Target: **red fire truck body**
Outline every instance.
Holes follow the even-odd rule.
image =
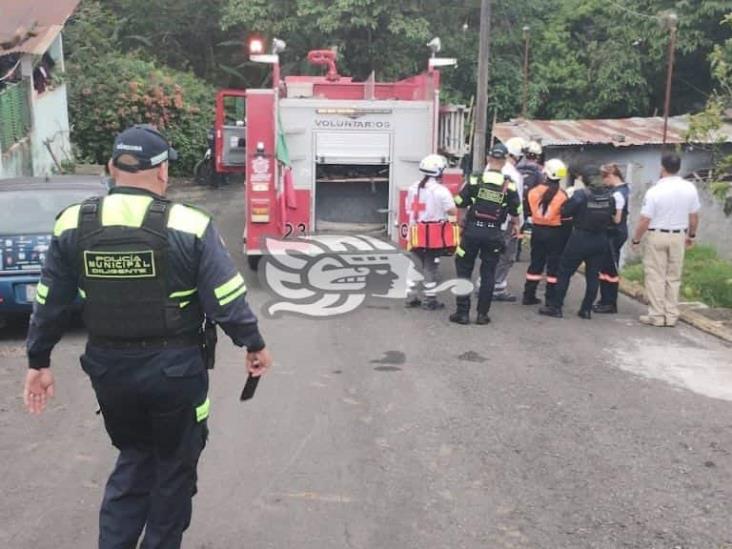
[[[217,100],[217,142],[216,161],[225,169],[227,139],[222,132],[224,99],[230,95],[246,98],[245,183],[245,219],[244,250],[253,266],[263,251],[263,237],[297,237],[315,233],[363,233],[385,237],[406,246],[408,212],[405,204],[407,188],[420,178],[419,161],[430,153],[439,152],[458,160],[465,152],[464,128],[466,113],[465,107],[441,107],[439,100],[440,73],[432,68],[419,75],[392,83],[375,82],[373,77],[362,83],[337,74],[333,54],[328,51],[316,51],[309,54],[310,61],[330,66],[326,77],[289,76],[274,89],[223,90]],[[462,172],[457,168],[449,168],[444,177],[445,183],[456,193],[462,182]],[[279,80],[279,69],[275,67],[275,81]]]

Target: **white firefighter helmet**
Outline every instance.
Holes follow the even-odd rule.
[[[422,159],[419,166],[419,170],[425,174],[434,177],[440,177],[447,166],[447,160],[443,156],[436,154],[431,154]]]
[[[546,175],[547,179],[557,181],[565,178],[568,174],[568,169],[565,163],[561,160],[557,158],[554,158],[547,161],[544,167],[544,174]]]
[[[531,141],[526,145],[525,152],[527,155],[531,155],[535,157],[541,156],[543,150],[541,145],[536,141]]]
[[[520,137],[512,137],[505,142],[505,145],[508,151],[508,154],[516,158],[519,158],[523,156],[523,152],[526,145],[526,143],[524,139]]]

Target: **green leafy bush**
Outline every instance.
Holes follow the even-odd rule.
[[[732,263],[719,257],[715,249],[709,246],[699,246],[688,250],[685,258],[681,289],[682,299],[693,301],[701,301],[712,307],[723,307],[732,308]],[[643,283],[644,279],[643,265],[639,262],[634,262],[626,265],[621,275],[626,279],[636,282]]]
[[[214,123],[214,92],[212,87],[190,74],[157,67],[154,63],[131,56],[113,52],[97,58],[93,71],[83,65],[70,65],[68,78],[71,88],[69,100],[70,115],[73,122],[72,138],[81,160],[94,163],[106,163],[110,156],[114,137],[118,132],[135,123],[149,123],[159,127],[179,153],[179,161],[170,166],[175,174],[189,173],[207,145],[207,129]]]

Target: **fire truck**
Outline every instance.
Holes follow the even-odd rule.
[[[440,101],[440,67],[453,65],[456,60],[438,57],[439,39],[429,42],[433,52],[423,73],[395,82],[377,82],[373,74],[363,82],[338,74],[335,51],[327,50],[309,51],[308,59],[311,64],[326,67],[324,76],[288,76],[280,79],[279,54],[285,43],[274,39],[272,54],[263,54],[261,43],[249,43],[252,61],[272,64],[273,87],[264,89],[220,90],[216,102],[216,140],[215,163],[218,171],[245,174],[245,199],[244,250],[250,266],[255,269],[262,254],[264,237],[293,238],[326,233],[344,234],[355,233],[382,237],[406,247],[408,211],[405,203],[408,187],[421,177],[417,167],[423,157],[434,152],[445,154],[456,167],[466,152],[465,128],[469,109],[461,105],[442,105]],[[451,166],[444,175],[444,183],[457,193],[463,179],[462,169]]]

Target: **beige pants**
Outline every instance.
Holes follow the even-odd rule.
[[[679,311],[678,305],[683,263],[685,252],[685,233],[664,233],[657,231],[648,232],[647,241],[644,252],[645,288],[647,298],[649,302],[649,316],[660,324],[673,325],[678,321]]]

